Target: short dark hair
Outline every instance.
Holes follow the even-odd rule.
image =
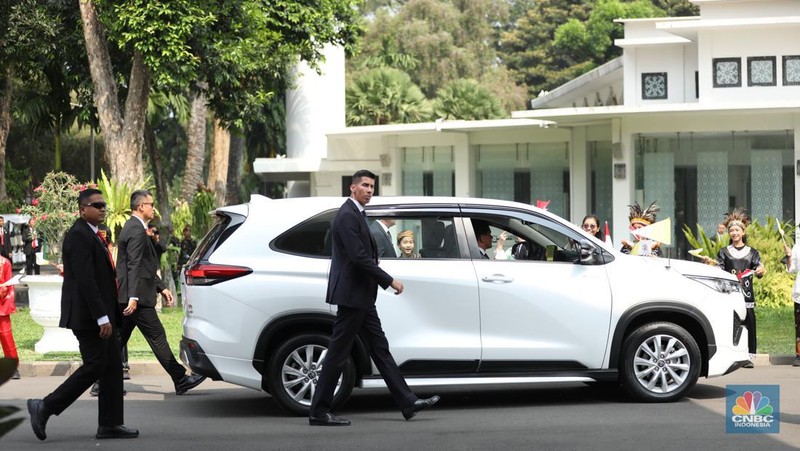
[[[134,191],[131,195],[130,202],[130,207],[131,211],[135,211],[142,202],[146,197],[152,197],[152,194],[148,190],[144,189]]]
[[[483,220],[477,219],[472,219],[472,223],[476,238],[487,234],[491,235],[491,231],[489,223]]]
[[[351,185],[352,183],[354,185],[360,183],[361,179],[365,177],[370,178],[374,180],[376,179],[376,175],[370,171],[365,169],[362,169],[353,174],[351,181]]]
[[[79,207],[85,205],[86,201],[92,196],[100,194],[102,196],[102,191],[98,189],[94,188],[88,188],[79,192],[77,199]]]

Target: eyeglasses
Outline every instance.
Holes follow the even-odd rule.
[[[590,224],[585,224],[581,227],[585,230],[594,230],[598,228],[598,226]]]
[[[91,202],[93,203],[85,204],[82,206],[88,207],[90,206],[94,208],[99,210],[101,209],[105,209],[107,205],[105,202]]]

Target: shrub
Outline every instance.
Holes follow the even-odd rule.
[[[774,218],[767,217],[766,225],[762,225],[755,221],[748,226],[746,236],[748,245],[759,251],[766,273],[761,279],[756,278],[754,284],[755,297],[757,306],[770,307],[791,307],[793,302],[792,291],[795,274],[789,274],[783,261],[785,254],[783,244],[777,227],[782,227],[784,231],[788,229],[790,233],[794,228],[791,222],[781,223]],[[793,243],[789,240],[787,244],[791,247]]]

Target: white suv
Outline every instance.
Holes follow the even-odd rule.
[[[744,300],[736,278],[716,268],[685,261],[623,255],[552,213],[519,203],[473,198],[375,197],[367,207],[370,220],[393,219],[392,237],[406,230],[413,231],[418,258],[382,258],[379,265],[406,286],[400,297],[390,290],[378,292],[377,307],[394,356],[410,386],[523,384],[566,381],[621,383],[633,398],[648,402],[672,401],[684,397],[700,376],[720,376],[737,369],[748,360]],[[279,405],[292,413],[306,414],[324,358],[336,310],[324,302],[330,259],[329,228],[344,198],[303,198],[274,200],[254,195],[249,203],[216,209],[216,225],[203,239],[183,272],[182,289],[185,312],[181,356],[194,372],[231,383],[269,392]],[[359,340],[336,391],[335,403],[345,402],[354,387],[373,388],[385,386]],[[489,223],[494,236],[507,231],[507,259],[481,259],[472,227],[477,219]]]

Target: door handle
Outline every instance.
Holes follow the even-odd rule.
[[[486,282],[495,283],[508,283],[513,282],[513,278],[512,277],[508,277],[501,274],[494,274],[490,276],[486,276],[482,277],[482,281]]]

